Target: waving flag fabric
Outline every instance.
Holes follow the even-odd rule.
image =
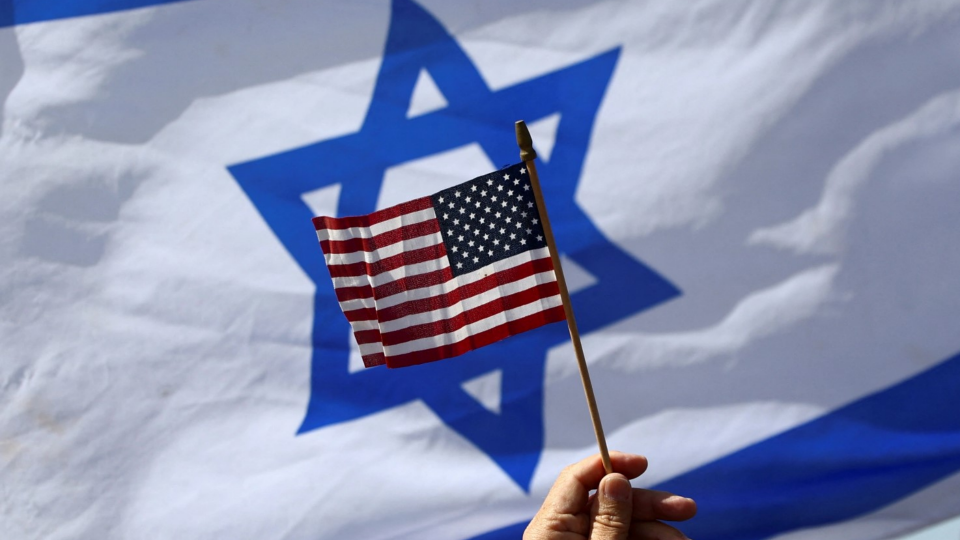
[[[355,1],[275,0],[14,0],[0,4],[0,531],[2,539],[517,539],[562,467],[597,451],[565,325],[547,324],[442,361],[396,370],[363,368],[377,342],[358,343],[333,281],[371,281],[371,296],[346,307],[359,332],[373,332],[373,308],[385,352],[421,340],[452,347],[464,329],[485,321],[487,277],[435,297],[446,285],[412,288],[435,305],[383,294],[400,267],[429,268],[390,251],[404,243],[420,256],[445,251],[453,282],[513,263],[505,297],[536,289],[534,302],[495,307],[525,317],[531,305],[550,318],[551,278],[533,233],[511,239],[506,230],[483,254],[523,237],[533,249],[494,262],[462,256],[471,221],[448,224],[440,213],[430,233],[380,248],[381,231],[362,239],[364,275],[354,275],[358,252],[339,253],[342,276],[331,278],[310,219],[368,216],[435,194],[518,161],[513,122],[524,118],[536,143],[538,171],[610,448],[648,455],[651,466],[636,484],[678,491],[699,501],[699,515],[683,529],[698,540],[881,540],[960,515],[960,219],[960,0],[690,0]],[[422,328],[435,335],[403,341]]]
[[[340,305],[351,326],[365,366],[403,367],[452,357],[548,323],[565,320],[559,289],[529,178],[521,163],[433,194],[363,216],[341,218],[317,217],[313,220]]]

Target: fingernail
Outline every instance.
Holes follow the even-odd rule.
[[[618,501],[630,501],[632,493],[632,487],[629,481],[621,475],[611,475],[604,478],[601,489],[604,496]]]

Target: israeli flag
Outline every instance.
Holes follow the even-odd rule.
[[[960,0],[767,2],[761,0],[629,1],[251,0],[11,0],[0,5],[0,456],[0,530],[4,538],[518,539],[562,467],[597,451],[570,344],[563,324],[546,326],[452,360],[401,370],[365,369],[334,295],[310,217],[359,215],[431,193],[518,161],[512,122],[527,121],[540,157],[538,167],[611,448],[647,455],[652,465],[635,483],[696,498],[701,512],[682,529],[697,540],[846,540],[891,538],[960,515],[960,7]]]

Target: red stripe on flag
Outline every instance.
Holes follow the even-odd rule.
[[[377,320],[377,312],[375,308],[361,308],[359,309],[344,311],[344,314],[349,322],[365,321],[370,320]]]
[[[374,354],[361,356],[365,367],[366,368],[374,367],[380,365],[384,365],[386,362],[383,353],[376,353]]]
[[[426,287],[444,283],[454,278],[453,273],[450,267],[446,267],[442,269],[406,277],[378,286],[373,289],[374,297],[380,299],[409,290]]]
[[[322,216],[312,218],[316,230],[329,229],[346,229],[356,227],[366,227],[413,212],[427,209],[432,207],[432,201],[430,197],[423,197],[362,216],[356,216],[336,218]]]
[[[558,295],[560,290],[556,281],[537,285],[528,289],[509,295],[497,298],[491,301],[447,319],[407,327],[402,329],[384,333],[377,332],[380,339],[385,346],[395,345],[415,340],[453,332],[465,326],[482,320],[499,313],[522,306],[541,299]]]
[[[339,302],[345,302],[351,300],[370,298],[374,297],[374,292],[371,286],[367,285],[361,286],[335,288],[335,293]]]
[[[498,326],[470,336],[456,343],[404,354],[386,357],[386,363],[389,368],[405,367],[435,361],[460,355],[514,335],[528,331],[550,323],[566,320],[562,306],[557,306]]]
[[[364,275],[375,276],[404,266],[416,264],[440,258],[446,255],[445,246],[441,243],[421,248],[402,252],[392,256],[370,263],[363,261],[347,264],[328,264],[328,269],[332,278],[360,276]]]
[[[383,298],[409,290],[441,284],[453,279],[453,274],[451,268],[447,267],[442,269],[399,279],[379,286],[374,289],[368,285],[348,287],[335,288],[335,293],[339,302],[368,298]]]
[[[354,332],[355,337],[358,345],[381,342],[381,332],[377,329],[372,329],[370,330],[366,330],[358,331]]]
[[[530,261],[461,286],[447,293],[431,297],[406,302],[377,311],[377,317],[380,322],[386,322],[410,315],[449,307],[463,300],[488,291],[500,286],[540,273],[548,271],[553,269],[551,258],[544,258]]]
[[[439,222],[435,219],[424,221],[390,230],[370,238],[352,238],[348,240],[327,240],[319,241],[324,254],[343,254],[361,251],[372,252],[379,248],[393,244],[398,242],[440,232]]]

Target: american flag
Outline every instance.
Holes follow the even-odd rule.
[[[527,170],[520,163],[436,193],[362,216],[338,218],[316,216],[313,220],[339,303],[350,324],[365,366],[403,367],[452,357],[552,322],[565,320],[561,297]]]

